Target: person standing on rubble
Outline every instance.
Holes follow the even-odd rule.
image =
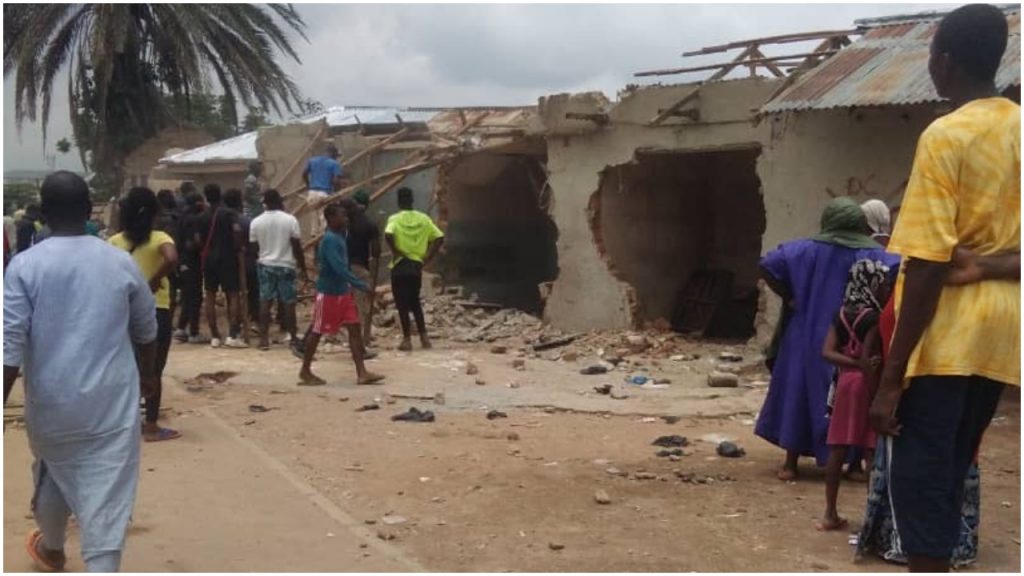
[[[40,192],[42,209],[53,232],[51,239],[12,260],[4,280],[3,316],[4,394],[5,404],[20,372],[24,370],[25,426],[32,454],[34,482],[32,510],[38,528],[29,535],[25,548],[41,571],[61,571],[66,564],[65,545],[68,520],[74,514],[80,537],[81,555],[89,572],[117,572],[135,500],[139,476],[141,437],[139,427],[140,388],[146,394],[155,386],[154,364],[157,332],[154,295],[131,256],[99,239],[85,234],[85,223],[92,210],[87,182],[72,172],[58,171],[45,178]]]
[[[379,228],[366,214],[370,195],[364,190],[358,190],[351,199],[346,198],[340,203],[346,210],[349,221],[347,242],[350,266],[355,275],[372,287],[376,285],[375,279],[378,271],[381,252],[381,236]],[[370,311],[372,299],[376,297],[373,292],[357,292],[355,298],[360,317],[363,321],[363,341],[367,348],[363,353],[366,359],[374,358],[376,353],[368,348],[371,342],[371,324]]]
[[[281,194],[276,189],[269,189],[264,194],[265,211],[252,221],[249,231],[249,240],[258,255],[258,265],[260,350],[268,350],[270,345],[269,337],[270,305],[276,301],[284,307],[283,323],[291,338],[290,345],[293,349],[300,345],[297,336],[296,303],[296,268],[300,272],[303,283],[309,282],[301,240],[300,226],[297,218],[285,211]]]
[[[384,376],[367,371],[363,359],[364,345],[362,341],[359,315],[351,290],[369,291],[370,287],[350,271],[348,260],[348,252],[345,239],[348,222],[346,211],[338,205],[330,204],[324,208],[323,215],[329,227],[317,249],[318,276],[313,311],[313,323],[304,341],[303,362],[299,376],[301,385],[325,385],[325,381],[312,373],[311,367],[321,336],[335,334],[343,327],[347,330],[351,355],[357,371],[357,385],[375,384],[383,380]]]
[[[341,188],[343,180],[343,170],[342,165],[338,159],[339,151],[333,143],[329,143],[325,148],[325,155],[315,156],[309,159],[301,177],[307,189],[307,202],[311,205],[336,193]],[[319,216],[319,209],[312,221],[311,237],[315,238],[324,233],[325,223]]]
[[[779,295],[789,310],[789,319],[779,341],[778,354],[771,371],[770,385],[755,428],[756,435],[786,450],[786,459],[778,474],[780,480],[795,480],[798,476],[797,460],[802,455],[815,457],[819,466],[824,466],[830,453],[826,442],[828,433],[827,400],[833,368],[820,354],[835,312],[841,305],[848,272],[856,260],[867,259],[881,261],[895,271],[899,261],[868,236],[870,232],[864,213],[855,201],[845,196],[831,200],[822,214],[820,233],[809,238],[790,241],[769,252],[761,261],[762,277],[772,291]]]
[[[245,344],[237,330],[241,323],[239,298],[240,282],[238,261],[243,247],[243,241],[237,213],[222,204],[221,189],[217,184],[207,184],[203,190],[209,207],[200,217],[193,238],[200,251],[201,265],[206,294],[206,314],[211,336],[211,347],[218,348],[223,345],[234,348],[246,348]],[[224,292],[227,305],[229,329],[229,338],[222,340],[217,321],[216,298],[218,290]]]
[[[385,230],[385,237],[392,254],[391,271],[392,292],[400,320],[403,338],[398,350],[412,351],[410,313],[414,318],[423,349],[432,348],[428,337],[420,298],[423,268],[431,262],[442,246],[444,235],[428,215],[413,209],[413,191],[404,186],[397,191],[399,212],[389,217]]]
[[[1007,15],[995,6],[974,4],[955,9],[940,21],[931,43],[928,70],[937,93],[950,101],[957,109],[931,123],[920,136],[900,216],[888,248],[906,259],[895,293],[896,327],[870,415],[874,429],[884,437],[889,452],[889,491],[895,523],[911,572],[947,572],[960,534],[962,500],[967,472],[1005,386],[1020,386],[1020,279],[990,279],[963,286],[944,285],[958,246],[982,256],[1020,251],[1020,106],[1001,96],[994,81],[1008,43]]]

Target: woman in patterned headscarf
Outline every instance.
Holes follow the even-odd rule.
[[[850,269],[842,306],[837,313],[826,337],[822,353],[825,359],[837,367],[838,373],[829,396],[831,409],[827,441],[829,456],[826,466],[826,510],[819,528],[823,530],[836,530],[846,527],[847,521],[838,515],[837,500],[843,465],[851,448],[865,449],[868,462],[872,461],[876,438],[870,427],[868,414],[881,363],[881,349],[878,325],[879,314],[890,293],[889,268],[883,262],[864,259],[856,262]]]

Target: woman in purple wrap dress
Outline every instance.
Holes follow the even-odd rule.
[[[787,242],[767,254],[761,261],[762,276],[770,288],[783,299],[785,326],[777,333],[778,341],[772,344],[776,352],[770,354],[771,382],[755,428],[756,435],[786,450],[785,462],[778,475],[781,480],[795,480],[798,475],[797,464],[799,456],[815,456],[818,466],[824,466],[828,455],[826,441],[828,429],[827,400],[833,369],[822,357],[821,350],[832,318],[841,305],[847,273],[855,261],[862,259],[881,260],[893,270],[898,270],[899,258],[885,253],[883,248],[868,236],[870,232],[864,213],[855,201],[847,197],[839,197],[830,202],[821,216],[821,232],[811,237]]]

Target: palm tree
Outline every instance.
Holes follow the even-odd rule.
[[[302,101],[298,89],[274,59],[276,50],[299,61],[285,30],[295,31],[304,39],[305,24],[291,5],[219,4],[4,4],[4,78],[14,75],[16,120],[19,130],[25,120],[35,121],[40,104],[43,133],[45,139],[55,78],[67,66],[72,128],[79,150],[91,152],[88,164],[113,192],[120,191],[124,158],[139,144],[173,121],[178,121],[167,101],[187,103],[191,94],[209,93],[212,79],[220,89],[231,116],[237,119],[237,102],[280,113],[282,107],[291,113],[293,104]]]

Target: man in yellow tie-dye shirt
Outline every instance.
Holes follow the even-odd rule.
[[[960,533],[961,500],[966,472],[1006,385],[1020,386],[1020,295],[1019,288],[1020,216],[1020,107],[999,95],[994,79],[1007,43],[1008,27],[1004,12],[989,5],[968,5],[944,16],[932,41],[929,70],[937,92],[957,106],[955,111],[933,122],[921,135],[899,219],[888,249],[903,256],[905,263],[896,286],[897,325],[870,417],[876,429],[883,434],[890,457],[890,490],[895,526],[912,571],[946,572]],[[1005,277],[960,286],[944,286],[955,248],[960,246],[983,256],[1016,252],[1017,268]]]

